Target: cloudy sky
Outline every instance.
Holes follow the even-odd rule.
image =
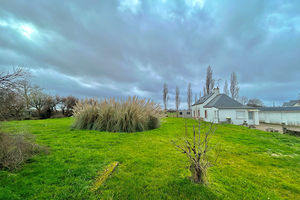
[[[212,66],[215,80],[220,79],[221,89],[225,80],[229,80],[231,71],[237,72],[240,88],[240,96],[262,99],[267,105],[278,104],[284,101],[297,98],[300,91],[300,1],[288,0],[251,0],[247,1],[225,0],[109,0],[93,1],[84,0],[78,1],[44,0],[1,0],[0,9],[0,71],[5,71],[17,66],[27,67],[33,74],[32,80],[52,94],[73,95],[80,97],[125,97],[129,95],[137,95],[141,97],[150,97],[158,102],[162,100],[162,84],[168,82],[171,100],[173,102],[176,84],[180,87],[182,105],[185,106],[187,85],[191,81],[194,94],[199,94],[204,85],[205,72],[208,65]]]

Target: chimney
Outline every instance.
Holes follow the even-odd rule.
[[[220,92],[219,93],[219,88],[217,87],[218,88],[214,88],[213,91],[214,94],[219,94]]]

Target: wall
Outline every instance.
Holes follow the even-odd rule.
[[[255,123],[254,121],[255,125],[259,125],[259,117],[260,111],[256,111],[255,113],[254,111],[254,115],[255,119],[254,117],[255,121]]]
[[[202,108],[204,107],[200,108],[200,117],[204,119],[205,121],[212,122],[216,123],[223,122],[227,121],[226,117],[230,117],[233,124],[240,125],[242,125],[244,122],[245,121],[250,125],[259,125],[259,115],[258,111],[254,111],[253,114],[254,119],[251,123],[248,118],[249,117],[247,109],[227,109],[207,108]],[[241,111],[245,113],[244,114],[243,118],[237,118],[237,111]],[[205,118],[205,109],[207,112],[207,118]],[[195,110],[197,110],[196,108],[195,106]],[[198,118],[197,115],[196,118]]]
[[[205,110],[204,106],[207,104],[214,98],[219,94],[219,92],[215,92],[213,95],[202,104],[192,106],[192,117],[197,118],[203,118],[205,117],[205,113],[204,109]],[[200,112],[200,116],[198,116],[198,109]],[[196,114],[195,116],[194,114],[194,110]],[[206,109],[208,110],[207,107]]]
[[[204,108],[203,111],[203,119],[206,121],[216,123],[220,122],[218,120],[218,109],[216,108]],[[205,118],[205,109],[207,112],[207,118]]]
[[[254,119],[252,122],[250,121],[249,120],[248,110],[246,109],[220,109],[219,112],[219,118],[220,122],[226,121],[226,118],[229,117],[231,118],[232,123],[238,125],[242,125],[244,122],[245,121],[250,125],[259,125],[259,116],[258,111],[254,111],[253,113],[253,117]],[[243,118],[238,118],[237,115],[237,111],[241,111],[245,113],[244,114]]]
[[[243,109],[239,109],[238,111],[242,111],[246,114],[244,114],[244,118],[242,118],[238,119],[236,115],[236,113],[237,109],[223,109],[219,110],[219,118],[221,122],[226,121],[226,118],[229,117],[230,117],[233,124],[235,124],[240,125],[244,123],[244,121],[248,122],[248,114],[247,110]]]
[[[272,123],[279,124],[284,123],[288,125],[296,125],[300,126],[300,111],[260,111],[259,116],[259,121],[261,122],[268,123]]]
[[[186,118],[191,118],[192,116],[192,111],[190,110],[180,110],[179,113],[179,117]]]

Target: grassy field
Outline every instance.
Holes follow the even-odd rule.
[[[209,185],[203,186],[194,184],[187,178],[189,173],[186,167],[186,157],[176,150],[170,141],[183,135],[185,119],[171,118],[164,119],[161,127],[151,131],[128,134],[78,130],[70,129],[73,119],[69,118],[57,119],[7,122],[2,125],[2,129],[8,133],[27,132],[36,135],[37,143],[50,147],[50,154],[36,156],[20,170],[16,172],[0,171],[0,199],[136,199],[255,199],[300,199],[300,138],[291,136],[265,132],[232,125],[219,125],[212,142],[220,144],[222,148],[221,157],[217,165],[209,169]],[[98,172],[114,161],[118,161],[120,164],[112,175],[96,193],[90,191]],[[197,122],[189,118],[188,123],[190,129]]]

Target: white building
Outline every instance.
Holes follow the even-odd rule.
[[[260,122],[269,123],[279,124],[284,123],[287,125],[295,125],[299,126],[300,124],[300,107],[294,106],[290,107],[262,107],[258,109],[260,109],[259,120]]]
[[[199,99],[196,103],[192,105],[192,117],[197,118],[201,118],[206,121],[216,123],[228,121],[228,118],[234,124],[241,125],[245,122],[250,125],[259,125],[259,118],[258,114],[259,110],[256,108],[245,106],[228,96],[224,94],[220,94],[218,88],[215,88],[212,93],[204,96]]]
[[[179,113],[179,117],[186,118],[191,118],[192,116],[191,112],[193,111],[190,110],[180,110]]]

